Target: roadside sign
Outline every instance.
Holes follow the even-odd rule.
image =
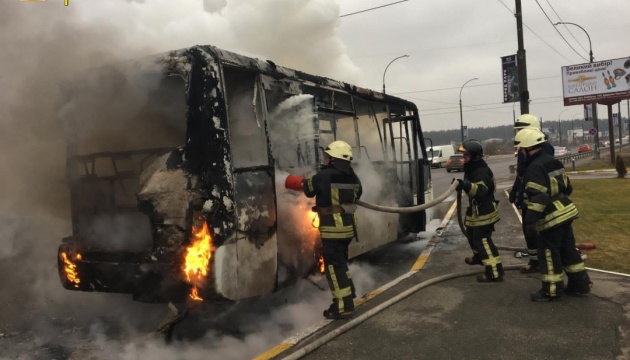
[[[598,131],[594,128],[590,128],[592,129],[589,129],[589,135],[590,135],[594,136],[597,132]]]

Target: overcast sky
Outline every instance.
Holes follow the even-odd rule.
[[[511,124],[513,120],[513,104],[503,104],[500,56],[515,54],[518,50],[514,0],[480,0],[472,1],[450,0],[433,1],[423,0],[411,0],[376,10],[340,18],[339,35],[348,49],[349,58],[360,68],[366,87],[377,89],[382,88],[382,74],[389,61],[398,56],[408,54],[409,58],[397,59],[388,69],[386,75],[387,92],[415,102],[420,110],[424,130],[458,129],[460,125],[459,98],[461,87],[468,79],[479,78],[465,85],[462,94],[464,124],[473,127],[492,125]],[[547,119],[571,119],[583,116],[581,106],[564,107],[562,97],[561,66],[588,62],[589,43],[586,34],[579,27],[568,25],[558,29],[568,42],[570,47],[556,31],[546,15],[554,22],[573,22],[583,27],[590,34],[595,61],[630,57],[630,0],[603,0],[597,1],[575,0],[522,0],[523,21],[526,26],[524,32],[530,99],[530,112]],[[385,0],[344,0],[339,2],[342,15],[394,2]],[[607,115],[605,106],[598,109],[601,118]],[[628,116],[625,100],[622,109],[622,116]],[[515,107],[516,115],[521,114],[518,102]]]
[[[127,51],[122,57],[201,44],[211,44],[233,51],[272,60],[279,64],[334,78],[381,91],[384,69],[392,59],[407,54],[411,57],[399,59],[390,66],[386,75],[387,93],[405,98],[417,103],[425,130],[457,129],[460,125],[459,98],[461,86],[471,78],[479,78],[466,85],[461,94],[464,110],[464,124],[473,127],[512,124],[514,111],[519,114],[519,105],[503,104],[500,57],[517,53],[516,21],[513,15],[515,0],[439,0],[410,0],[375,10],[348,16],[339,16],[393,3],[397,0],[115,0],[102,1],[70,0],[70,7],[63,7],[63,0],[49,0],[45,3],[21,3],[17,0],[13,0],[17,27],[32,20],[37,24],[44,22],[77,27],[76,36],[89,26],[92,34],[107,30],[111,37],[99,50],[99,42],[92,43],[89,50],[108,52]],[[596,60],[630,57],[630,0],[522,0],[525,43],[531,104],[529,110],[545,119],[570,119],[582,116],[581,106],[564,107],[562,101],[561,66],[588,62],[589,43],[585,33],[576,26],[559,27],[570,46],[561,37],[547,18],[577,23],[588,31]],[[599,108],[600,117],[607,115],[603,106]]]

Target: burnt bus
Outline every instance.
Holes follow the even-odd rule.
[[[365,185],[363,201],[392,206],[413,206],[431,200],[432,190],[423,134],[416,105],[402,99],[209,46],[197,46],[94,70],[64,85],[64,98],[58,110],[67,138],[67,179],[70,195],[72,235],[63,239],[58,251],[58,272],[63,287],[70,290],[133,294],[134,301],[165,302],[239,300],[268,294],[318,270],[320,243],[312,201],[300,193],[286,190],[277,174],[313,175],[319,168],[324,146],[338,138],[353,146],[353,166]],[[425,231],[427,213],[385,214],[362,208],[358,209],[358,241],[351,244],[350,258],[401,238],[405,234]]]

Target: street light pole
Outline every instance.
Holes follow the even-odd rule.
[[[592,104],[593,127],[596,131],[595,132],[594,139],[595,159],[599,159],[600,155],[599,154],[599,137],[597,109],[597,101]],[[592,63],[594,62],[591,39],[588,33],[584,28],[577,24],[570,22],[558,22],[554,24],[556,26],[562,24],[574,25],[578,27],[585,32],[589,42],[589,62]]]
[[[392,63],[398,59],[406,57],[409,57],[409,55],[403,55],[398,57],[397,57],[390,61],[388,65],[386,67],[383,74],[383,94],[385,94],[386,93],[385,78],[386,73],[388,68]]]
[[[462,91],[465,85],[470,82],[474,80],[478,80],[478,78],[472,78],[464,83],[460,89],[459,97],[460,117],[460,122],[461,140],[462,144],[464,141],[464,137],[463,118],[462,100],[461,97]]]
[[[559,142],[559,146],[562,146],[562,138],[561,121],[561,114],[571,109],[564,109],[559,113],[558,120],[558,126]]]

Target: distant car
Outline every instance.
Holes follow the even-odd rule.
[[[447,172],[456,171],[463,171],[464,169],[464,161],[463,154],[456,154],[450,156],[445,166]]]
[[[582,144],[584,145],[580,145],[577,150],[578,153],[587,152],[591,151],[592,150],[589,144]]]
[[[557,157],[571,154],[571,150],[566,147],[554,147],[554,157]]]

